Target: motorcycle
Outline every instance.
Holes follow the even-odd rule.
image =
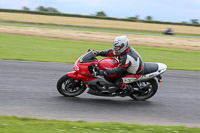
[[[114,68],[119,66],[119,62],[117,58],[111,57],[107,57],[100,60],[97,59],[93,52],[93,50],[88,50],[87,52],[78,58],[73,67],[74,71],[70,72],[69,72],[60,78],[57,83],[57,89],[60,94],[67,97],[73,97],[77,96],[81,94],[87,89],[88,89],[87,93],[92,95],[99,96],[110,96],[108,97],[120,96],[120,88],[116,86],[115,81],[121,77],[121,74],[99,76],[98,74],[99,70],[104,70]],[[145,62],[144,65],[144,71],[143,75],[139,78],[138,79],[130,77],[131,78],[123,78],[123,82],[128,83],[131,87],[132,93],[128,96],[135,100],[142,101],[150,98],[155,95],[158,89],[158,85],[157,81],[161,83],[162,82],[162,78],[161,74],[162,74],[166,71],[167,67],[165,64],[161,63],[155,63]]]

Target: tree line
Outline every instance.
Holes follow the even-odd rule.
[[[36,8],[36,11],[48,12],[61,13],[61,12],[56,9],[57,8],[49,7],[40,6]],[[190,22],[186,22],[186,21],[181,22],[181,23],[186,24],[190,23],[193,24],[200,24],[199,19],[191,19]],[[103,17],[108,17],[106,13],[104,11],[101,11],[97,12],[93,15]],[[139,15],[137,15],[133,17],[129,17],[126,19],[135,20],[140,20],[139,17]],[[149,21],[153,21],[153,17],[151,16],[147,16],[146,15],[145,20]],[[30,11],[30,8],[24,6],[23,8],[22,6],[22,10],[29,11]]]
[[[58,13],[59,12],[56,8],[50,7],[49,7],[40,6],[36,8],[36,11],[49,12],[54,12]],[[22,6],[22,10],[29,11],[30,11],[30,8],[24,6],[23,8]]]

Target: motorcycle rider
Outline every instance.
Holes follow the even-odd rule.
[[[113,44],[113,49],[111,49],[104,51],[98,52],[100,51],[96,51],[93,53],[97,56],[112,57],[117,57],[119,61],[120,65],[121,66],[111,69],[107,69],[106,71],[100,70],[99,73],[100,76],[106,75],[121,74],[123,73],[122,77],[117,80],[116,83],[117,86],[120,87],[120,96],[122,96],[122,97],[130,95],[132,93],[130,84],[129,86],[128,83],[130,82],[134,82],[132,81],[141,77],[143,73],[143,62],[141,57],[137,52],[137,51],[132,48],[129,43],[127,36],[119,36],[115,38]]]

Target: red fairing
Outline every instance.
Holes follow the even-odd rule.
[[[94,57],[92,60],[93,53],[90,53],[93,51],[89,51],[84,54],[75,62],[73,69],[76,71],[67,73],[68,76],[74,79],[79,80],[86,81],[90,81],[95,79],[97,78],[92,75],[91,75],[90,71],[92,66],[98,64],[98,65],[101,70],[105,70],[114,68],[119,67],[119,61],[117,59],[110,57],[105,58],[99,61],[94,59]],[[109,75],[106,77],[113,78],[118,78],[122,75]]]
[[[95,65],[99,62],[98,61],[94,61],[85,63],[80,63],[80,60],[86,55],[92,51],[88,51],[90,52],[87,52],[80,57],[79,58],[75,63],[73,69],[79,74],[86,76],[93,77],[89,71],[88,69],[90,65],[91,66],[92,64],[96,64]]]
[[[108,58],[105,58],[99,61],[98,65],[101,70],[113,69],[114,68],[119,67],[119,61],[117,59],[110,57],[106,57]],[[106,77],[113,78],[118,78],[122,75],[121,74],[117,75],[116,74],[114,75],[109,75]]]
[[[90,81],[96,79],[89,71],[89,67],[98,63],[98,61],[94,60],[96,61],[86,62],[84,64],[83,59],[84,57],[89,55],[90,56],[92,51],[89,51],[87,52],[80,57],[79,58],[75,63],[73,68],[75,71],[67,73],[68,76],[76,80],[82,80],[83,82],[88,81]],[[93,56],[93,53],[92,54]]]
[[[68,72],[67,75],[72,78],[76,80],[79,80],[80,78],[79,79],[77,75],[79,74],[75,71],[71,71],[73,72]]]
[[[93,77],[89,71],[88,67],[91,66],[91,63],[97,64],[99,62],[94,61],[96,62],[84,63],[76,62],[78,63],[74,65],[74,69],[76,65],[77,66],[79,67],[78,73],[82,75]]]
[[[94,77],[90,77],[79,74],[75,71],[71,72],[68,72],[67,75],[72,78],[76,80],[80,80],[80,78],[83,82],[87,81],[90,81],[96,79]]]

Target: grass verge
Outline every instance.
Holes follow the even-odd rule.
[[[137,125],[133,124],[117,123],[112,122],[106,123],[92,123],[81,121],[74,122],[68,121],[54,120],[50,120],[31,118],[24,117],[8,116],[0,116],[0,132],[3,133],[61,133],[59,132],[66,133],[124,133],[155,133],[198,133],[200,132],[200,128],[190,128],[183,126],[149,126]]]
[[[89,49],[95,49],[100,51],[112,48],[111,44],[91,42],[75,41],[68,40],[52,39],[47,38],[33,37],[14,35],[10,35],[0,34],[0,59],[17,60],[38,61],[57,62],[74,63],[77,58],[84,53]],[[187,70],[200,71],[200,61],[199,63],[200,56],[200,52],[198,51],[180,50],[160,48],[149,47],[133,46],[140,54],[145,62],[159,62],[167,64],[169,69],[182,70]]]

